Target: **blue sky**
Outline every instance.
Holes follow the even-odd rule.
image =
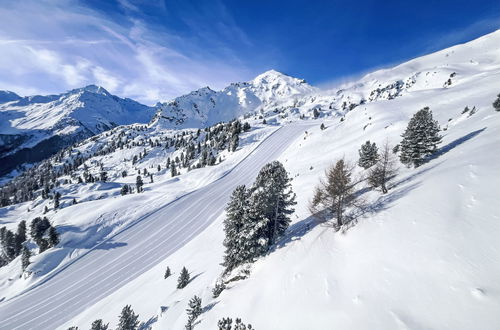
[[[273,69],[304,79],[316,86],[328,86],[357,77],[375,69],[394,65],[415,57],[475,38],[500,28],[500,0],[452,1],[256,1],[219,1],[73,0],[24,0],[14,1],[0,0],[0,89],[8,89],[23,95],[42,93],[56,93],[90,84],[100,84],[116,95],[131,97],[148,104],[168,99],[207,85],[215,89],[221,88],[231,82],[249,80],[266,70]]]

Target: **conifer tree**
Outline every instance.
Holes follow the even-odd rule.
[[[378,149],[375,143],[370,143],[370,141],[366,141],[366,143],[362,145],[360,149],[359,150],[359,156],[358,165],[363,168],[367,169],[373,166],[377,161],[379,157],[378,153]]]
[[[165,279],[171,276],[171,271],[169,267],[167,265],[167,268],[164,275],[164,279]]]
[[[226,209],[226,217],[224,220],[224,226],[225,238],[223,242],[225,248],[225,252],[223,264],[227,270],[230,270],[243,261],[242,253],[241,249],[243,248],[242,241],[243,230],[247,205],[248,193],[244,184],[236,187],[231,196]]]
[[[126,305],[122,310],[121,314],[119,318],[118,330],[137,330],[139,326],[138,315],[135,314],[130,305]]]
[[[174,162],[172,162],[170,166],[171,166],[171,177],[173,177],[177,176],[177,171],[176,166]]]
[[[194,323],[198,317],[202,312],[201,302],[201,298],[195,295],[189,302],[186,311],[188,315],[188,322],[185,326],[186,330],[192,330],[194,326]]]
[[[497,98],[493,103],[493,106],[496,111],[500,111],[500,93],[499,95],[498,93]]]
[[[139,174],[136,179],[136,184],[137,192],[139,193],[143,191],[143,183],[142,178]]]
[[[344,213],[346,208],[355,204],[356,197],[354,191],[355,183],[352,182],[352,167],[343,160],[345,159],[339,159],[334,165],[327,169],[326,174],[326,181],[321,181],[319,186],[316,188],[313,199],[311,202],[310,209],[311,213],[316,216],[320,215],[323,210],[327,210],[329,214],[334,215],[337,221],[337,227],[343,226],[345,217]]]
[[[98,319],[94,321],[93,322],[91,325],[91,330],[108,330],[109,324],[104,324],[102,319]]]
[[[294,211],[293,207],[296,203],[294,194],[291,188],[291,181],[283,165],[278,161],[274,161],[265,165],[260,171],[252,188],[252,194],[262,194],[262,204],[255,204],[255,207],[261,208],[268,227],[266,228],[269,245],[274,244],[279,236],[281,236],[288,227],[291,215]]]
[[[3,253],[8,261],[12,261],[16,256],[16,250],[15,235],[12,231],[8,230],[6,230],[4,235],[3,242]]]
[[[180,275],[178,279],[178,283],[177,288],[180,289],[186,287],[190,280],[190,276],[189,273],[185,267],[183,267],[181,271]]]
[[[403,139],[400,144],[401,146],[400,161],[408,166],[413,165],[417,167],[424,163],[426,157],[436,152],[437,146],[441,141],[442,137],[439,135],[440,129],[438,122],[433,119],[431,110],[427,107],[425,107],[413,115],[405,131],[402,135]]]
[[[26,240],[26,221],[22,220],[18,225],[17,232],[15,236],[15,245],[16,255],[20,254],[22,249],[22,245]]]
[[[30,250],[24,245],[23,244],[21,257],[22,271],[24,272],[30,264],[30,260],[31,254]]]
[[[55,247],[60,242],[59,235],[56,229],[52,226],[51,226],[48,231],[48,243],[50,247]]]
[[[60,198],[61,196],[59,192],[56,192],[54,196],[54,209],[55,209],[59,208],[60,204]]]
[[[395,176],[397,172],[396,163],[390,150],[388,142],[386,142],[383,147],[381,157],[374,166],[374,167],[370,169],[368,177],[368,182],[371,186],[375,188],[380,187],[384,194],[388,192],[387,186],[390,180]]]
[[[127,184],[126,184],[124,185],[123,185],[120,192],[122,196],[125,195],[127,195],[129,192],[129,188]]]

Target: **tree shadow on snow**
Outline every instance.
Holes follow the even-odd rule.
[[[270,253],[285,246],[289,243],[298,240],[305,235],[320,223],[317,218],[313,216],[310,216],[305,219],[295,223],[290,226],[287,230],[284,235],[275,245],[270,248]]]
[[[139,326],[139,330],[147,330],[152,328],[153,324],[157,322],[158,321],[158,317],[157,315],[152,317],[145,322],[141,323]]]
[[[483,132],[488,127],[484,127],[484,128],[471,132],[460,138],[456,139],[455,140],[440,148],[433,154],[426,158],[425,162],[428,162],[441,156],[460,145],[469,140],[473,138]]]
[[[219,301],[215,301],[215,302],[209,304],[203,307],[202,312],[203,313],[210,311],[214,307],[219,303]]]

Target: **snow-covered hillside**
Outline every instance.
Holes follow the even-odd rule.
[[[149,122],[154,112],[153,108],[141,104],[130,99],[123,99],[111,94],[101,87],[92,85],[77,89],[59,95],[21,97],[12,92],[0,91],[0,160],[2,164],[0,168],[0,175],[4,174],[21,164],[40,161],[64,147],[82,139],[110,129],[119,125]]]
[[[61,176],[49,193],[63,191],[62,208],[54,211],[52,200],[36,196],[35,200],[0,208],[0,224],[14,231],[20,220],[42,216],[46,205],[50,210],[45,214],[61,233],[61,244],[31,258],[30,275],[21,272],[20,256],[1,269],[0,328],[47,328],[77,326],[85,329],[100,317],[113,328],[123,307],[129,303],[148,329],[183,329],[187,321],[186,308],[193,295],[201,296],[203,309],[195,329],[213,329],[222,317],[237,317],[259,329],[497,329],[500,322],[500,207],[496,201],[500,177],[500,113],[491,106],[500,90],[500,30],[479,39],[404,63],[394,68],[377,71],[339,89],[322,91],[276,72],[268,72],[248,83],[232,85],[219,93],[205,88],[162,105],[151,124],[118,127],[77,145],[53,162],[56,167],[65,168],[68,155],[92,153],[92,157],[74,169],[75,174],[108,172],[108,182],[77,182],[74,175]],[[362,183],[356,187],[365,200],[364,212],[340,231],[310,215],[308,204],[326,168],[341,157],[355,164],[361,144],[369,140],[381,146],[385,141],[395,147],[414,112],[428,106],[442,127],[443,140],[437,153],[419,168],[400,167],[386,196]],[[289,229],[275,247],[248,268],[246,278],[230,282],[216,299],[211,292],[223,269],[223,206],[236,184],[251,182],[262,164],[277,157],[290,173],[298,204]],[[211,123],[241,115],[253,128],[241,134],[237,151],[226,150],[228,138],[214,165],[191,170],[200,160],[198,152],[177,177],[165,169],[166,158],[180,157],[187,149],[168,148],[171,142],[194,138],[203,141],[208,132],[197,136],[196,129],[170,130],[177,122],[180,127]],[[123,185],[135,183],[136,173],[154,173],[152,184],[146,175],[144,193],[120,196]],[[184,289],[176,289],[177,278],[184,265],[193,278]],[[163,279],[167,265],[174,275]],[[122,150],[116,142],[118,137],[126,141]],[[35,244],[30,240],[32,251],[36,254]],[[135,163],[132,156],[141,154]],[[357,166],[357,174],[365,173]]]

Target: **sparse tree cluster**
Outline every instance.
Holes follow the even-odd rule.
[[[43,252],[49,248],[56,246],[59,242],[59,235],[56,229],[51,224],[49,220],[45,217],[38,217],[33,219],[30,226],[30,234],[33,239],[39,248],[39,253]]]
[[[182,168],[189,170],[206,166],[211,166],[224,160],[217,156],[222,150],[236,151],[240,142],[239,137],[241,133],[251,129],[248,122],[243,123],[237,119],[226,123],[219,123],[201,130],[191,131],[186,130],[173,135],[166,133],[156,138],[147,138],[148,128],[142,125],[132,125],[125,127],[117,127],[61,150],[53,156],[28,169],[18,176],[0,188],[0,207],[32,200],[38,197],[53,200],[54,209],[62,208],[60,192],[55,191],[58,186],[74,183],[85,184],[112,181],[115,175],[110,175],[102,162],[98,158],[112,153],[118,150],[142,147],[141,151],[130,159],[125,161],[129,161],[136,166],[153,150],[166,150],[176,156],[168,159],[165,169],[175,176],[181,173]],[[149,176],[150,182],[154,182],[153,173],[144,168],[144,173],[137,173],[143,177]],[[90,143],[93,146],[82,153],[78,148]],[[161,172],[163,166],[156,164],[157,172]],[[119,175],[126,177],[128,171],[122,171]],[[70,175],[71,179],[61,177]],[[143,185],[137,192],[142,192]],[[129,185],[128,193],[132,192]],[[125,195],[125,191],[120,192]]]
[[[227,317],[220,320],[218,322],[217,327],[218,325],[218,330],[253,330],[254,328],[249,324],[245,325],[241,320],[240,318],[236,318],[235,322],[233,327],[233,321],[231,318]]]
[[[29,259],[31,255],[29,251],[25,246],[26,236],[26,223],[23,219],[18,225],[17,232],[13,232],[9,230],[5,227],[0,227],[0,267],[1,267],[7,264],[18,256],[22,254],[23,271],[29,264]]]

